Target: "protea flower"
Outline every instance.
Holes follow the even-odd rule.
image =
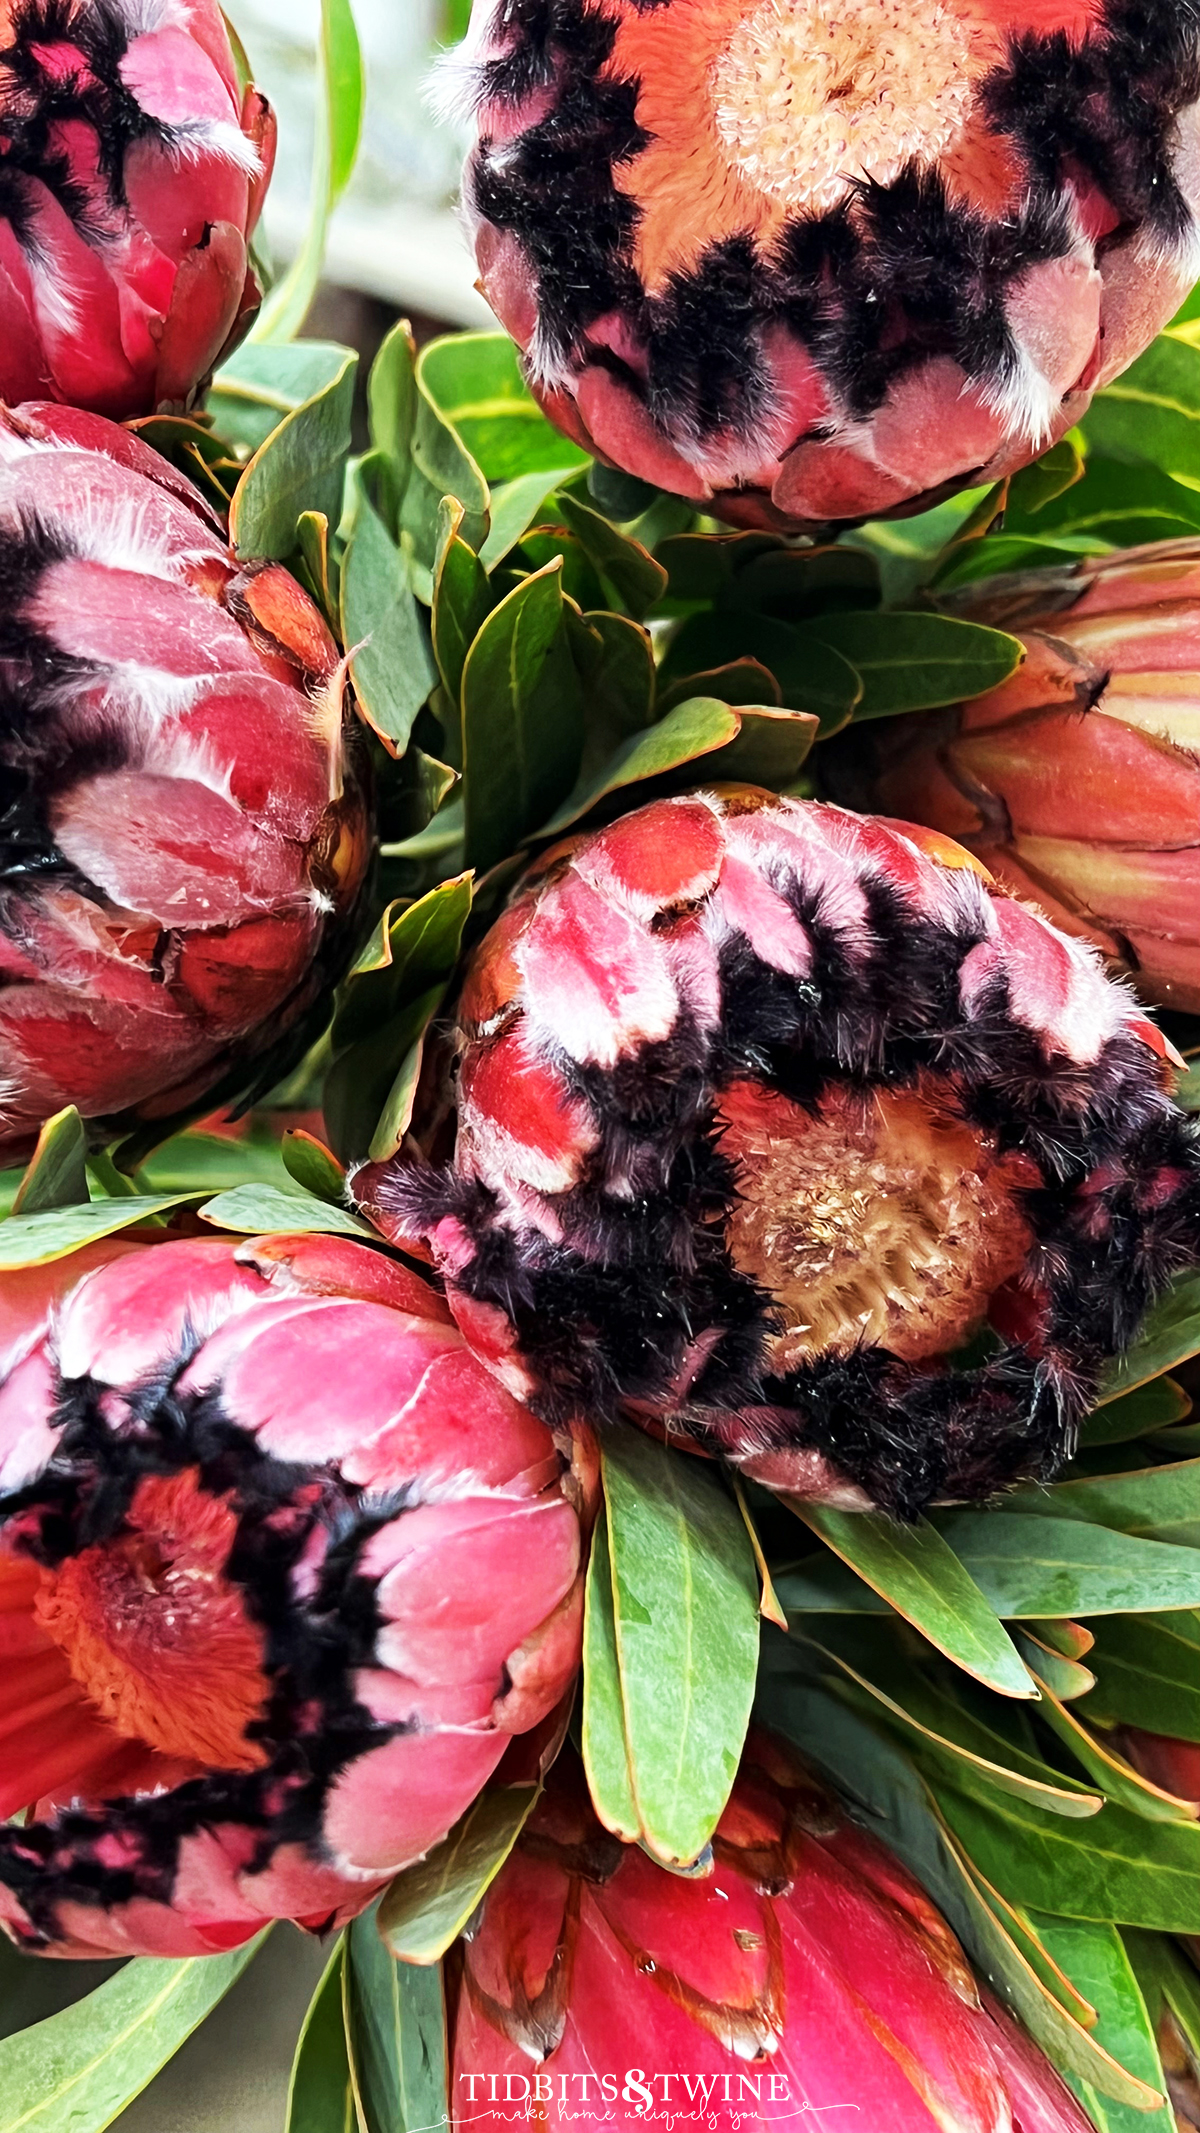
[[[986,582],[955,602],[957,612],[1003,621],[1025,640],[1026,661],[1006,685],[959,709],[879,722],[822,752],[822,761],[835,791],[961,837],[1012,894],[1033,898],[1062,928],[1091,937],[1116,965],[1133,974],[1143,999],[1194,1012],[1200,1006],[1200,544],[1187,539]]]
[[[936,1497],[977,1497],[1022,1472],[1049,1473],[1067,1451],[1102,1361],[1124,1347],[1161,1282],[1200,1251],[1200,1159],[1195,1132],[1164,1088],[1163,1040],[1089,950],[995,889],[963,848],[915,829],[758,791],[729,788],[653,804],[548,853],[478,950],[461,995],[458,1147],[444,1171],[404,1162],[359,1173],[355,1190],[393,1235],[427,1235],[464,1331],[508,1384],[549,1416],[647,1409],[777,1487],[914,1515]]]
[[[88,1118],[170,1113],[285,1037],[346,956],[371,846],[355,727],[346,714],[340,653],[316,609],[279,563],[237,563],[218,522],[186,480],[127,432],[99,418],[43,404],[0,413],[0,1158],[13,1161],[44,1116],[71,1102]]]
[[[1026,463],[1082,416],[1092,392],[1126,367],[1172,313],[1196,276],[1198,24],[1169,0],[764,0],[477,0],[473,34],[447,85],[477,112],[478,137],[463,189],[487,300],[524,352],[532,385],[552,419],[603,460],[689,498],[735,524],[798,527],[922,509],[959,486],[991,480]]]
[[[683,1881],[609,1835],[594,1818],[579,1771],[565,1756],[463,1945],[450,2082],[454,2125],[512,2123],[515,2111],[549,2127],[602,2120],[619,2128],[690,2121],[724,2129],[840,2117],[894,2133],[1087,2133],[1088,2121],[1042,2055],[976,1983],[954,1936],[918,1884],[876,1840],[856,1827],[793,1754],[761,1731],[753,1736],[716,1838],[711,1876]]]
[[[251,319],[261,297],[246,249],[270,174],[275,138],[271,110],[256,88],[240,88],[226,26],[216,0],[0,0],[0,399],[50,398],[120,418],[183,406]]]
[[[49,1318],[46,1276],[29,1277],[24,1340],[0,1323],[0,1817],[31,1808],[24,1825],[0,1828],[0,1923],[21,1947],[63,1955],[200,1954],[242,1943],[274,1916],[318,1928],[359,1911],[394,1870],[438,1843],[496,1767],[508,1743],[555,1707],[578,1664],[580,1531],[573,1481],[549,1433],[473,1360],[435,1293],[386,1255],[343,1239],[261,1238],[242,1246],[205,1238],[132,1249],[81,1275],[66,1261]]]

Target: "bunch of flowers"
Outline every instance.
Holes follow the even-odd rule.
[[[893,2133],[1105,2133],[1200,2126],[1200,1451],[1189,1417],[1200,1339],[1200,931],[1196,930],[1200,330],[1185,299],[1200,260],[1200,29],[1192,9],[1138,0],[480,0],[442,86],[473,118],[463,205],[501,332],[416,343],[397,325],[368,379],[369,449],[354,448],[355,351],[292,339],[314,289],[322,222],[353,160],[362,66],[346,6],[325,5],[317,228],[263,311],[248,247],[271,164],[271,116],[210,0],[13,0],[0,16],[0,1919],[19,2009],[0,2041],[0,2128],[109,2125],[284,1920],[331,1944],[296,2050],[287,2133],[424,2133],[440,2123],[758,2126],[846,2111]],[[122,1961],[73,1987],[44,1956]]]

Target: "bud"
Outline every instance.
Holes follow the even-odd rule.
[[[706,2125],[726,2133],[812,2119],[904,2133],[1088,2133],[1088,2122],[1053,2069],[990,1996],[981,1995],[957,1941],[919,1885],[877,1841],[850,1822],[837,1802],[780,1741],[756,1732],[713,1843],[714,1869],[706,1879],[680,1880],[600,1828],[577,1765],[565,1755],[462,1947],[451,2090],[454,2125]]]
[[[0,1161],[13,1162],[31,1142],[40,1120],[71,1102],[90,1120],[158,1119],[286,1053],[289,1033],[336,978],[351,947],[371,846],[359,732],[349,713],[339,651],[312,603],[280,563],[240,563],[201,496],[158,455],[116,425],[77,411],[34,405],[0,414],[0,767],[5,797],[0,819]]]
[[[549,1433],[474,1362],[434,1291],[382,1253],[337,1238],[273,1238],[128,1244],[17,1277],[0,1326],[0,1818],[31,1808],[23,1826],[0,1827],[0,1924],[23,1949],[78,1956],[203,1954],[238,1945],[277,1916],[320,1930],[361,1910],[394,1872],[439,1842],[495,1769],[511,1737],[536,1725],[559,1702],[579,1662],[580,1530],[573,1483]]]
[[[463,191],[486,297],[524,354],[531,383],[551,419],[605,462],[686,497],[733,524],[793,530],[925,509],[961,486],[992,481],[1028,463],[1083,416],[1093,392],[1125,368],[1173,313],[1197,274],[1197,27],[1193,13],[1165,0],[1130,11],[1116,0],[602,0],[588,8],[537,0],[482,0],[468,43],[446,77],[447,102],[473,111],[478,132]]]
[[[253,86],[240,87],[228,30],[214,0],[0,0],[0,126],[4,191],[0,229],[0,399],[55,399],[119,419],[184,406],[253,317],[261,297],[247,248],[269,179],[275,147],[271,108]]]
[[[750,789],[725,788],[654,804],[548,852],[476,952],[458,1007],[460,1062],[456,1155],[441,1173],[399,1163],[358,1173],[354,1190],[392,1235],[428,1238],[464,1332],[510,1387],[551,1417],[632,1410],[728,1455],[756,1478],[785,1490],[914,1517],[936,1499],[982,1497],[1022,1473],[1049,1474],[1069,1451],[1104,1360],[1127,1346],[1151,1297],[1200,1247],[1198,1130],[1173,1106],[1164,1083],[1163,1040],[1087,949],[995,889],[970,855],[944,837]]]
[[[951,833],[981,857],[1009,892],[1035,900],[1064,930],[1092,939],[1151,1003],[1196,1013],[1200,1006],[1200,541],[1180,540],[983,583],[955,601],[955,612],[1016,631],[1026,645],[1025,663],[1000,689],[957,709],[878,722],[822,750],[822,767],[836,793]]]

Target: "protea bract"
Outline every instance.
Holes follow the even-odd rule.
[[[163,1116],[202,1097],[245,1061],[271,1053],[345,962],[372,845],[357,726],[350,713],[339,650],[313,604],[280,563],[239,563],[200,494],[155,451],[104,419],[44,404],[0,413],[0,1028],[0,1159],[14,1160],[46,1116],[73,1102],[88,1119]]]
[[[261,296],[247,250],[273,163],[274,125],[270,108],[255,87],[240,85],[228,31],[216,0],[0,0],[0,398],[11,402],[48,397],[120,419],[184,405],[252,317]]]
[[[1200,1160],[1195,1131],[1168,1096],[1161,1037],[1088,949],[995,888],[963,848],[918,830],[752,789],[663,800],[548,852],[475,954],[457,1011],[461,1057],[456,1154],[444,1170],[403,1161],[359,1173],[356,1189],[394,1234],[429,1237],[463,1329],[509,1384],[546,1413],[648,1411],[778,1487],[914,1515],[937,1497],[978,1497],[1022,1472],[1049,1473],[1067,1452],[1103,1361],[1127,1344],[1154,1292],[1200,1245]]]
[[[621,2128],[691,2121],[730,2131],[800,2121],[856,2123],[899,2133],[1087,2133],[1088,2121],[1047,2061],[990,1996],[981,1993],[955,1938],[920,1886],[876,1840],[852,1824],[834,1799],[781,1742],[756,1732],[713,1842],[714,1868],[705,1879],[681,1880],[607,1834],[595,1818],[579,1775],[564,1758],[463,1944],[450,2082],[454,2125],[607,2123]]]
[[[838,794],[943,830],[970,846],[1011,893],[1035,900],[1062,928],[1089,936],[1117,966],[1132,974],[1143,999],[1193,1013],[1200,1005],[1200,542],[1181,540],[983,582],[955,600],[956,612],[1014,630],[1025,642],[1026,660],[1008,683],[963,707],[878,723],[834,742],[821,760]]]
[[[463,192],[486,296],[525,354],[530,379],[550,416],[598,457],[743,525],[800,527],[925,508],[945,493],[1023,466],[1083,415],[1092,392],[1127,366],[1173,312],[1197,274],[1199,36],[1193,11],[1164,0],[477,0],[472,36],[452,76],[478,120]]]
[[[580,1527],[572,1478],[549,1433],[473,1360],[437,1295],[386,1255],[344,1239],[275,1238],[117,1246],[16,1277],[0,1327],[0,1816],[29,1815],[0,1829],[0,1923],[21,1947],[62,1955],[200,1954],[240,1944],[275,1916],[318,1928],[361,1910],[391,1873],[438,1843],[494,1770],[511,1738],[542,1720],[560,1699],[578,1663]]]

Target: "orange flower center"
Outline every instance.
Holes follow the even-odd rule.
[[[246,1738],[246,1728],[261,1714],[266,1698],[261,1633],[248,1617],[242,1595],[224,1574],[238,1523],[228,1503],[204,1490],[194,1469],[175,1476],[146,1478],[137,1487],[124,1529],[114,1540],[86,1548],[53,1571],[44,1571],[34,1607],[37,1620],[62,1650],[71,1672],[100,1716],[120,1735],[177,1757],[232,1771],[258,1768],[267,1758],[259,1745]]]
[[[784,1330],[771,1341],[771,1367],[784,1374],[814,1355],[849,1352],[860,1344],[881,1346],[909,1362],[951,1353],[984,1321],[993,1293],[1021,1269],[1033,1244],[1014,1189],[1036,1181],[1026,1158],[998,1156],[975,1129],[955,1115],[931,1084],[920,1092],[877,1092],[865,1099],[840,1090],[825,1095],[815,1115],[757,1084],[734,1084],[722,1097],[723,1149],[737,1164],[739,1198],[726,1224],[734,1262],[772,1292],[783,1314]]]
[[[932,165],[957,141],[968,121],[977,81],[992,61],[991,39],[980,39],[972,23],[938,0],[762,0],[737,26],[714,67],[712,86],[718,135],[735,166],[757,190],[777,196],[788,209],[824,210],[836,205],[862,177],[889,184],[910,160]]]

